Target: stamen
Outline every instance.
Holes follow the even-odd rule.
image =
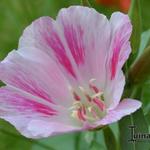
[[[106,107],[104,103],[105,102],[101,102],[103,101],[97,98],[94,98],[93,101],[101,110],[101,111],[105,111],[104,110]]]
[[[85,116],[86,114],[86,110],[84,106],[82,106],[82,109]]]
[[[91,101],[91,97],[87,94],[83,87],[79,86],[79,88],[86,97],[88,100],[89,101]]]
[[[100,97],[103,93],[104,92],[99,92],[97,93],[93,95],[92,94],[92,99],[97,98],[95,97]]]
[[[93,78],[89,80],[89,83],[92,83],[97,80]]]
[[[78,109],[82,106],[81,102],[77,101],[76,100],[73,104],[73,106],[69,108],[69,110],[73,110]]]
[[[77,111],[72,111],[71,117],[72,116],[74,118],[78,118],[77,113]]]
[[[81,108],[79,109],[78,110],[77,114],[79,118],[80,119],[84,121],[86,121],[86,120],[84,116],[82,108]]]
[[[94,118],[97,118],[97,114],[95,110],[92,108],[91,111]]]
[[[96,87],[93,83],[95,80],[96,79],[91,79],[89,82],[87,89],[88,89],[87,92],[85,87],[79,86],[76,90],[77,86],[74,90],[71,86],[70,89],[72,93],[74,98],[74,102],[72,107],[69,108],[69,109],[71,112],[71,116],[76,119],[80,120],[82,122],[86,121],[90,123],[94,122],[99,119],[106,115],[106,110],[105,112],[106,106],[104,102],[104,97],[103,92]],[[91,90],[91,91],[88,90],[92,89]]]
[[[91,90],[92,88],[95,93],[99,93],[100,92],[98,88],[92,83],[97,80],[95,79],[91,79],[89,82],[89,88],[90,86]]]
[[[75,100],[80,101],[81,98],[74,92],[73,91],[73,95],[75,99]]]

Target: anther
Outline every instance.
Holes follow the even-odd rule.
[[[80,120],[86,121],[85,116],[84,118],[84,113],[81,107],[79,110],[78,108],[77,114]]]
[[[104,111],[106,106],[105,105],[103,101],[97,98],[94,98],[93,101],[101,110],[102,111]]]
[[[86,97],[90,103],[91,99],[92,100],[91,98],[86,92],[83,87],[79,86],[79,88]]]
[[[99,92],[97,93],[93,95],[92,94],[92,99],[96,98],[97,97],[102,97],[100,96],[104,93],[103,92]]]
[[[74,92],[73,91],[73,95],[75,99],[75,100],[80,101],[82,99]]]
[[[97,80],[95,79],[91,79],[89,82],[89,86],[95,93],[99,93],[100,92],[98,88],[92,83]]]

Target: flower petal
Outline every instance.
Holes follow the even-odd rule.
[[[18,90],[11,87],[3,87],[1,88],[0,89],[0,104],[1,102],[0,109],[0,118],[4,119],[12,124],[25,136],[31,138],[41,138],[60,133],[67,132],[74,130],[79,130],[79,127],[76,127],[72,126],[71,120],[69,120],[67,114],[63,108],[63,107],[56,106],[43,100]]]
[[[113,13],[110,20],[112,38],[111,39],[110,50],[107,62],[107,77],[105,90],[105,94],[106,104],[109,109],[114,109],[118,104],[121,98],[122,93],[124,88],[125,82],[125,78],[123,74],[121,69],[124,63],[127,59],[128,58],[131,51],[131,49],[129,39],[131,34],[132,28],[132,26],[128,16],[122,13],[118,12],[114,13]]]
[[[89,80],[94,77],[100,82],[104,85],[106,74],[105,64],[106,62],[107,53],[109,49],[110,37],[110,26],[108,21],[105,16],[98,13],[94,9],[80,6],[72,6],[68,8],[60,10],[58,17],[55,21],[48,17],[43,17],[33,22],[30,26],[26,28],[21,38],[19,43],[19,47],[23,47],[30,46],[37,47],[45,52],[58,62],[64,67],[67,72],[66,77],[68,78],[68,73],[74,78],[78,79],[77,81]]]
[[[132,26],[130,20],[128,16],[122,13],[118,12],[114,13],[113,13],[111,17],[110,22],[112,30],[112,35],[110,51],[111,51],[110,57],[108,61],[110,69],[111,74],[110,79],[111,77],[111,80],[115,78],[116,73],[122,68],[122,66],[127,59],[131,51],[129,40],[130,36],[131,36]]]
[[[28,47],[32,47],[40,49],[42,51],[50,57],[50,59],[52,59],[56,61],[59,66],[68,78],[71,78],[72,80],[77,78],[77,73],[75,69],[74,64],[70,58],[68,52],[69,51],[66,51],[67,48],[64,43],[64,37],[61,30],[60,29],[59,25],[51,18],[49,17],[41,17],[33,22],[32,24],[25,29],[19,41],[19,48]]]
[[[120,100],[122,95],[125,83],[125,77],[122,71],[119,71],[121,72],[117,74],[115,79],[110,81],[110,79],[107,83],[107,85],[104,92],[105,103],[107,108],[110,110],[114,109],[119,103]]]
[[[142,103],[140,101],[131,99],[124,99],[124,100],[120,102],[120,103],[114,110],[110,110],[106,116],[101,120],[97,122],[97,125],[104,125],[112,123],[117,121],[121,119],[121,118],[134,112],[141,107]]]
[[[41,120],[34,120],[30,122],[28,126],[28,131],[30,131],[31,136],[33,136],[35,138],[39,138],[46,137],[59,134],[70,132],[79,131],[81,130],[81,128],[72,126],[70,125],[63,124],[58,122],[49,122]]]
[[[106,75],[106,71],[105,67],[106,59],[109,47],[110,39],[110,28],[109,23],[105,15],[100,14],[93,9],[92,8],[77,6],[72,6],[66,9],[63,9],[60,11],[56,20],[61,26],[68,46],[73,58],[76,63],[81,75],[84,79],[86,81],[88,81],[93,78],[96,78],[98,83],[103,87]]]
[[[22,90],[36,96],[46,100],[49,102],[64,106],[66,107],[71,105],[72,103],[72,98],[70,94],[69,85],[69,84],[59,69],[56,63],[47,57],[45,53],[38,51],[40,50],[33,48],[29,47],[24,50],[23,49],[18,51],[12,51],[5,59],[5,60],[0,63],[0,79],[7,84]],[[26,51],[26,52],[31,51],[30,53],[26,54],[25,55],[25,50]]]

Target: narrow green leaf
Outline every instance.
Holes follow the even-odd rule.
[[[142,25],[143,31],[144,31],[150,28],[150,18],[149,20],[150,16],[149,10],[150,4],[150,0],[141,0],[142,15]]]
[[[121,150],[134,150],[134,145],[127,140],[129,140],[131,136],[129,135],[131,134],[129,128],[130,125],[132,125],[131,118],[131,116],[127,116],[125,117],[119,121],[119,125],[120,137],[120,146]]]
[[[99,144],[98,142],[94,141],[90,148],[90,150],[106,150],[103,145]]]
[[[140,46],[139,50],[138,57],[141,56],[141,55],[146,47],[149,45],[150,45],[150,29],[142,33]]]
[[[91,144],[93,140],[96,140],[94,139],[95,137],[96,132],[89,132],[91,131],[85,133],[85,141],[90,145]]]
[[[81,0],[81,5],[91,7],[91,6],[88,0]]]
[[[77,134],[72,133],[68,134],[70,133],[66,134],[64,134],[50,137],[41,139],[39,140],[37,140],[37,142],[42,143],[44,145],[51,147],[56,150],[76,150],[75,147],[76,142],[75,139]],[[42,148],[39,149],[39,146],[38,145],[34,145],[32,148],[32,150],[46,150],[46,149]],[[50,148],[47,150],[51,150],[51,148]]]
[[[80,150],[80,143],[81,133],[76,133],[75,139],[75,143],[74,146],[76,150]]]
[[[145,150],[149,150],[150,146],[150,143],[147,141],[143,142],[145,141],[128,142],[130,141],[127,141],[131,139],[131,129],[129,129],[129,126],[134,125],[135,125],[136,128],[135,133],[148,133],[148,125],[144,116],[142,109],[139,109],[139,110],[129,116],[128,116],[124,118],[119,122],[120,136],[120,140],[121,150],[139,150],[143,149]],[[141,98],[141,94],[142,92],[141,87],[135,87],[132,93],[131,97],[136,99],[140,99]]]
[[[133,31],[131,37],[131,42],[132,52],[135,53],[138,51],[140,45],[141,33],[141,15],[140,4],[140,0],[132,0],[131,6],[129,12],[129,16],[131,20],[133,27]]]
[[[113,150],[116,150],[117,148],[117,143],[114,135],[110,127],[107,127],[103,129],[104,134],[105,142],[107,149],[108,150],[112,150],[112,144],[113,146]]]
[[[133,122],[136,127],[135,132],[138,133],[149,133],[148,126],[147,122],[146,121],[145,117],[143,113],[143,111],[144,110],[140,109],[137,111],[133,114],[132,113],[132,118]],[[150,146],[150,145],[149,141],[146,141],[142,140],[144,141],[135,142],[135,149],[137,150],[141,150],[141,149],[145,150],[149,150]]]
[[[144,115],[148,115],[146,114],[150,113],[150,82],[146,82],[143,86],[142,84],[143,89],[142,90],[142,103],[144,104],[142,104]],[[149,116],[150,118],[150,115]]]
[[[1,143],[0,146],[0,150],[10,149],[11,146],[11,150],[20,150],[20,146],[22,150],[26,150],[30,149],[34,146],[35,146],[39,149],[44,150],[54,150],[53,148],[36,140],[34,140],[28,139],[22,136],[9,124],[6,121],[0,120],[0,139]]]
[[[150,110],[145,116],[145,118],[147,122],[147,123],[150,127]]]
[[[131,83],[135,83],[137,84],[142,83],[148,79],[149,79],[150,73],[150,58],[149,60],[150,56],[150,46],[146,48],[141,56],[137,59],[136,60],[132,66],[131,67],[129,71],[129,79]]]

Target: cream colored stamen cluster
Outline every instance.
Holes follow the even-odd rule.
[[[93,83],[95,80],[93,79],[89,81],[89,86],[88,84],[90,91],[91,89],[90,93],[89,91],[87,92],[85,88],[81,86],[78,87],[78,90],[75,90],[71,89],[72,93],[73,93],[74,101],[73,106],[69,109],[71,112],[71,116],[76,119],[82,122],[86,122],[85,121],[89,122],[93,122],[100,119],[104,117],[106,113],[106,105],[105,107],[103,92],[98,89]]]

